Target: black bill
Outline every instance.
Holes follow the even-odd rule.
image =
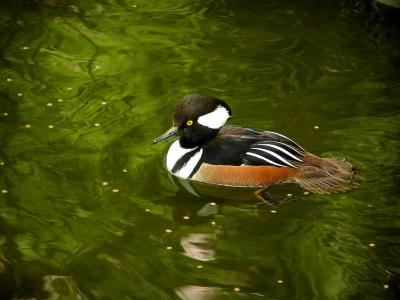
[[[153,140],[153,144],[156,144],[166,140],[168,140],[176,136],[179,136],[181,134],[178,129],[177,127],[172,127],[166,132],[164,134]]]

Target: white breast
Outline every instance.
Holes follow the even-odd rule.
[[[173,174],[180,178],[187,179],[193,171],[199,162],[203,153],[203,149],[198,147],[192,148],[187,149],[180,146],[179,141],[175,141],[170,147],[167,154],[166,166],[168,171]],[[172,172],[172,170],[179,159],[183,157],[187,153],[196,150],[194,149],[199,148],[187,162],[184,166],[175,173]]]

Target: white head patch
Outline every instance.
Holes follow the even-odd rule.
[[[206,126],[213,129],[218,129],[222,127],[227,121],[230,117],[228,110],[224,107],[220,105],[213,111],[198,118],[198,123],[204,126]]]

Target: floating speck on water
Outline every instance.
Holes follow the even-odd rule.
[[[71,91],[72,89],[72,87],[67,87],[66,90]]]
[[[188,220],[191,218],[188,216],[183,216],[183,219]]]
[[[30,48],[27,46],[22,47],[23,50],[28,50]]]
[[[234,290],[234,292],[240,292],[240,288],[238,287],[236,287],[232,290]]]
[[[315,125],[314,128],[315,129],[319,129],[319,126]]]
[[[4,194],[8,193],[9,192],[5,189],[3,189],[0,191]]]
[[[57,100],[59,103],[62,103],[64,100],[60,98]]]
[[[29,128],[28,129],[32,127],[31,124],[25,124],[25,128]]]
[[[102,101],[101,103],[102,105],[106,105],[108,103],[106,101]]]
[[[197,267],[198,269],[202,269],[204,267],[202,265],[198,265]]]
[[[19,97],[22,97],[23,95],[23,93],[17,93],[18,98]]]
[[[145,212],[150,212],[150,209],[147,208],[146,210],[145,208]]]
[[[100,127],[100,123],[94,123],[95,128],[96,127]]]
[[[4,115],[2,116],[6,116],[10,115],[6,112],[2,114]]]
[[[309,195],[310,194],[307,190],[306,192],[305,190],[304,195]]]
[[[277,283],[281,284],[282,282],[283,284],[283,280],[277,280]]]
[[[137,6],[138,5],[134,4],[130,7],[136,8]]]
[[[112,192],[117,193],[119,192],[119,189],[112,189]]]
[[[368,246],[371,247],[371,248],[376,246],[375,243],[369,243]]]
[[[104,186],[107,186],[108,184],[108,182],[102,182],[103,187]]]
[[[48,125],[49,130],[50,129],[53,129],[54,127],[54,125],[50,125],[52,124]]]
[[[14,81],[10,78],[7,78],[6,81],[7,82],[11,82]]]
[[[211,206],[215,206],[217,204],[215,202],[211,202],[209,203]]]
[[[53,105],[54,104],[50,102],[48,103],[47,104],[48,107],[52,107]]]
[[[389,287],[389,285],[388,284],[384,284],[383,287],[384,289],[388,289]]]
[[[373,205],[371,204],[366,205],[369,207],[373,207]]]
[[[293,196],[290,192],[289,194],[288,192],[287,197],[292,197]]]
[[[275,210],[270,210],[271,213],[276,214],[278,212]]]
[[[127,173],[128,173],[128,170],[126,169],[122,169],[122,172]]]
[[[165,232],[168,233],[172,233],[172,230],[170,229],[165,229]]]
[[[174,248],[171,246],[167,246],[166,249],[168,250],[172,250]]]

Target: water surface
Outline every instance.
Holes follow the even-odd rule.
[[[397,24],[361,1],[169,1],[92,0],[88,1],[44,0],[40,1],[5,1],[0,4],[0,138],[0,298],[79,299],[394,299],[400,271],[399,165],[400,30]],[[280,132],[291,137],[308,150],[318,155],[343,157],[354,164],[363,180],[357,190],[335,195],[303,195],[301,189],[293,201],[276,207],[255,207],[255,200],[241,201],[207,197],[198,198],[174,186],[169,179],[163,161],[168,144],[152,145],[151,140],[169,128],[173,106],[184,95],[197,92],[208,93],[222,98],[230,104],[235,114],[230,123]],[[278,193],[290,193],[294,187],[282,187]]]

